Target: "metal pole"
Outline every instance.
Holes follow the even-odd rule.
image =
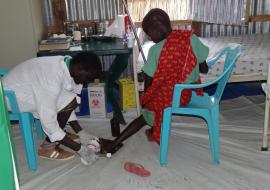
[[[125,10],[129,18],[129,19],[131,26],[133,32],[138,45],[139,51],[141,52],[144,63],[146,63],[146,59],[140,43],[136,30],[135,26],[132,20],[127,6],[125,0],[122,0]]]
[[[261,148],[261,151],[268,151],[268,133],[269,115],[270,103],[268,91],[269,90],[266,90],[265,107],[264,122],[263,139],[263,144]],[[270,85],[270,65],[268,65],[268,75],[267,79],[266,88],[267,89],[267,86]]]

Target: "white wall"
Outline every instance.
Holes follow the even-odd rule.
[[[33,57],[36,57],[37,47],[38,40],[42,39],[42,38],[46,32],[45,23],[43,20],[43,0],[1,0],[0,3],[0,67],[10,68],[20,63],[21,62]]]

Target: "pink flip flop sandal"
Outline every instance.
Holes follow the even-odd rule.
[[[130,162],[126,162],[124,165],[124,169],[129,172],[133,173],[142,177],[147,177],[151,175],[150,171],[146,170],[143,166],[137,163]]]

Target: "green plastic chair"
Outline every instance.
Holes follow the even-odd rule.
[[[240,55],[242,51],[241,45],[237,44],[230,44],[220,51],[214,58],[207,62],[209,67],[218,62],[220,58],[225,57],[225,60],[223,72],[216,78],[210,81],[200,84],[176,84],[174,87],[174,92],[171,107],[164,109],[163,114],[163,120],[161,133],[160,152],[160,165],[162,166],[167,164],[167,158],[168,148],[171,126],[171,119],[173,114],[188,115],[196,116],[203,118],[207,122],[211,152],[212,160],[213,164],[219,164],[220,161],[219,158],[219,107],[220,101],[226,85],[230,77],[235,64]],[[192,92],[192,97],[188,105],[184,107],[180,107],[180,101],[181,93],[183,89],[193,89],[209,87],[211,85],[217,84],[215,91],[213,95],[209,95],[205,92],[203,96],[198,96],[196,93]]]
[[[8,116],[5,99],[2,86],[2,82],[0,80],[0,137],[1,141],[0,146],[0,189],[3,190],[13,190],[18,189],[18,173],[16,165],[16,157],[12,140],[11,135],[11,128]]]

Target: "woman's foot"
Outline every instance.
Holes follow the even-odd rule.
[[[99,141],[101,148],[100,152],[101,154],[105,154],[109,153],[113,154],[119,150],[123,145],[121,142],[119,145],[116,145],[113,140],[106,139],[100,138],[99,137]]]
[[[148,141],[151,142],[155,141],[155,140],[152,134],[152,129],[147,129],[145,130],[145,134],[146,136]]]
[[[155,139],[152,132],[152,127],[151,129],[147,129],[145,130],[145,134],[147,138],[148,141],[151,142],[156,142],[159,146],[160,144],[160,142]]]

